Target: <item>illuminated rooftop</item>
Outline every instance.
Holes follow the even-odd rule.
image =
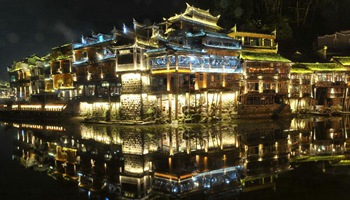
[[[241,58],[245,60],[258,61],[276,62],[279,62],[290,63],[291,61],[276,53],[262,52],[263,53],[258,52],[244,51],[242,51],[241,56]]]
[[[348,71],[348,69],[346,67],[339,65],[335,63],[297,63],[292,66],[291,73],[312,73],[317,71],[320,72],[326,72],[343,71]]]
[[[202,25],[203,26],[207,26],[216,30],[220,30],[222,29],[221,27],[217,25],[217,22],[220,16],[221,15],[216,16],[216,17],[210,14],[209,10],[204,10],[197,8],[194,7],[186,3],[187,7],[184,13],[180,14],[175,14],[175,16],[169,18],[167,21],[172,22],[180,21],[181,20],[190,22],[194,24]]]

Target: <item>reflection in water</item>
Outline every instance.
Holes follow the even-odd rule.
[[[145,198],[155,199],[174,198],[187,198],[202,195],[208,197],[239,197],[243,193],[269,188],[276,191],[276,182],[278,175],[296,168],[306,162],[317,162],[324,172],[334,173],[349,172],[348,168],[342,167],[350,164],[347,154],[350,142],[348,138],[349,118],[296,118],[291,121],[255,121],[251,123],[247,121],[239,121],[235,123],[225,124],[164,125],[154,126],[115,126],[86,124],[52,125],[4,123],[18,129],[17,136],[15,143],[14,158],[27,168],[48,172],[54,179],[67,181],[77,184],[84,195],[92,199]]]

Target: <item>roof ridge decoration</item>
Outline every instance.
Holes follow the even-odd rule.
[[[215,16],[210,13],[209,9],[206,10],[194,7],[195,6],[192,6],[186,2],[186,5],[187,7],[184,13],[182,14],[189,13],[192,11],[199,13],[197,14],[207,15],[213,18],[214,20],[215,18],[218,19],[220,18],[220,15]]]
[[[138,22],[137,22],[135,18],[133,18],[133,27],[135,31],[138,27],[143,28],[145,27],[145,25]]]
[[[175,15],[167,19],[163,18],[165,22],[166,21],[173,22],[180,20],[188,21],[195,24],[200,24],[203,26],[207,26],[213,29],[217,30],[221,30],[223,28],[219,26],[218,27],[217,22],[220,17],[220,15],[216,16],[214,16],[209,12],[209,8],[208,10],[202,10],[204,9],[197,8],[186,3],[187,7],[185,11],[183,13],[177,14],[175,12]]]

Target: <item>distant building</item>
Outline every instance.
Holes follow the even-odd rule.
[[[325,46],[326,46],[329,48],[337,50],[345,50],[350,48],[350,30],[345,30],[347,31],[341,31],[330,35],[318,36],[317,39],[317,46],[319,50]]]
[[[317,37],[316,46],[317,55],[322,59],[327,62],[329,62],[333,56],[345,56],[349,55],[350,49],[350,30],[346,30],[344,31],[336,32],[336,33],[329,35],[319,36]]]

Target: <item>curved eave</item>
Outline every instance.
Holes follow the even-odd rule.
[[[266,52],[262,53],[254,52],[242,52],[241,57],[243,60],[252,61],[272,62],[290,63],[291,63],[291,61],[276,53],[270,53]]]
[[[332,57],[331,61],[335,61],[344,66],[350,66],[350,57],[346,56],[336,56]]]
[[[343,66],[335,64],[336,63],[298,63],[294,65],[293,64],[292,69],[299,70],[311,71],[312,73],[319,72],[344,72],[349,71],[349,69]]]
[[[189,3],[186,3],[187,7],[184,13],[182,14],[192,14],[190,13],[194,12],[204,17],[210,18],[214,20],[218,20],[220,17],[220,15],[216,16],[214,16],[209,12],[209,8],[208,10],[204,10],[199,8],[197,8],[188,4]]]
[[[22,70],[26,70],[22,68],[15,68],[17,69],[12,69],[7,72],[11,73],[16,72]]]
[[[172,17],[167,20],[171,22],[172,22],[172,23],[177,21],[182,20],[195,24],[198,24],[203,26],[207,26],[211,28],[220,31],[218,30],[222,30],[222,28],[217,25],[213,23],[209,23],[209,22],[203,20],[195,19],[182,15],[179,15]]]
[[[157,55],[167,53],[167,49],[165,48],[159,48],[155,49],[151,49],[146,51],[145,54],[148,56],[153,55]]]
[[[108,57],[98,60],[98,62],[105,62],[112,61],[116,60],[116,56],[110,56],[112,57]]]
[[[75,66],[80,66],[87,65],[88,64],[88,60],[87,60],[83,62],[73,62],[72,65]]]
[[[113,43],[114,39],[110,39],[102,41],[87,43],[89,44],[80,44],[82,43],[73,44],[73,50],[77,50],[86,48],[87,47],[98,46],[102,46],[108,44]]]
[[[223,46],[215,45],[203,44],[205,47],[212,48],[220,49],[225,50],[237,50],[237,51],[242,49],[238,47]]]
[[[205,51],[201,49],[190,49],[178,47],[165,48],[165,47],[163,48],[147,50],[145,53],[147,56],[158,55],[173,53],[182,54],[201,54],[205,53]]]

